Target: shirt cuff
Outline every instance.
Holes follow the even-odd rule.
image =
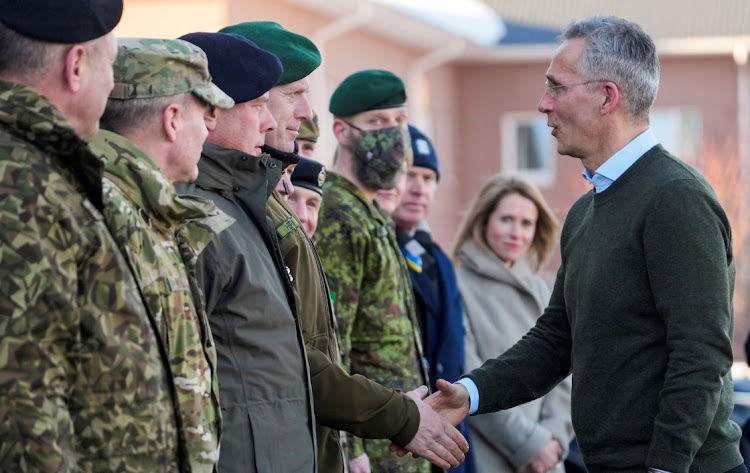
[[[668,471],[659,469],[651,468],[649,468],[649,471],[652,472],[669,473]]]
[[[474,381],[469,378],[462,378],[455,382],[464,385],[468,391],[470,399],[470,406],[469,415],[474,414],[478,410],[479,400],[479,394],[478,389]]]

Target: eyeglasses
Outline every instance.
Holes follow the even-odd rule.
[[[586,85],[594,83],[608,82],[608,80],[592,80],[579,83],[565,84],[561,84],[553,85],[548,79],[544,81],[547,90],[551,96],[555,97],[558,89],[580,85]]]

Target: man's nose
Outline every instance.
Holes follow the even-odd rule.
[[[552,103],[552,98],[548,90],[545,90],[538,104],[538,111],[542,113],[547,113],[551,111]]]

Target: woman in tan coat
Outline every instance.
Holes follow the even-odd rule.
[[[550,294],[549,286],[536,274],[553,248],[557,221],[537,188],[525,180],[515,177],[496,176],[489,181],[474,200],[459,230],[454,257],[459,288],[465,305],[466,347],[466,369],[471,370],[508,349],[532,327],[547,305]],[[545,396],[532,402],[504,411],[472,417],[469,423],[479,473],[519,472],[528,473],[563,472],[562,462],[573,434],[570,409],[570,378]]]

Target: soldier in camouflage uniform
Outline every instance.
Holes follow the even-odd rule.
[[[422,362],[421,340],[408,272],[395,238],[392,219],[372,200],[379,189],[391,189],[410,154],[406,117],[404,84],[397,76],[385,71],[369,70],[352,74],[334,91],[329,108],[335,117],[333,130],[339,142],[338,159],[324,186],[324,196],[318,224],[318,249],[335,301],[344,366],[352,372],[363,375],[385,386],[408,391],[429,383]],[[430,466],[424,459],[399,458],[388,452],[388,441],[355,439],[351,449],[353,471],[368,459],[372,472],[429,472]]]
[[[112,86],[112,65],[116,52],[116,41],[111,31],[120,19],[123,2],[116,0],[90,2],[0,1],[0,209],[0,405],[0,470],[12,472],[185,472],[175,413],[176,405],[166,350],[143,303],[130,270],[102,220],[102,164],[85,143],[97,132],[99,119]]]
[[[134,272],[141,291],[167,345],[177,397],[180,404],[181,433],[185,437],[192,473],[213,473],[218,465],[220,425],[219,395],[216,371],[216,351],[205,313],[202,293],[197,285],[195,266],[198,256],[214,235],[230,225],[233,219],[217,209],[213,203],[196,197],[177,195],[173,184],[193,181],[197,175],[197,163],[208,131],[204,120],[207,104],[229,109],[235,102],[210,82],[205,54],[197,47],[184,41],[137,38],[120,39],[114,67],[115,85],[101,121],[102,130],[91,142],[91,149],[105,161],[104,192],[105,220],[116,241],[127,257]]]

